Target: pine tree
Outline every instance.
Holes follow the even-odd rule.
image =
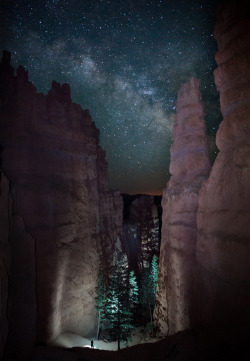
[[[153,307],[154,307],[155,303],[156,290],[157,282],[158,264],[157,256],[155,255],[154,254],[151,264],[149,276],[150,288],[150,302]]]
[[[128,341],[132,330],[135,328],[134,322],[134,318],[136,311],[136,307],[139,303],[139,292],[136,277],[134,271],[128,272],[128,263],[127,258],[123,252],[122,253],[120,242],[117,241],[116,248],[112,264],[109,268],[108,271],[101,266],[98,273],[96,292],[96,308],[98,312],[98,323],[97,338],[99,335],[100,327],[104,326],[112,341],[118,341],[118,351],[120,348],[120,343]]]
[[[135,273],[134,271],[131,271],[129,275],[129,296],[131,308],[134,316],[135,316],[136,310],[139,303],[139,291],[137,282],[136,278]]]
[[[98,320],[97,335],[97,339],[99,339],[99,335],[100,329],[103,323],[104,320],[105,322],[105,302],[106,304],[105,295],[105,287],[103,273],[101,269],[99,269],[98,274],[95,302],[96,302],[96,308],[98,312]]]
[[[118,351],[120,348],[120,343],[128,340],[132,329],[134,328],[133,321],[133,313],[132,313],[129,295],[128,268],[128,264],[126,259],[122,252],[116,251],[115,256],[114,263],[111,269],[109,280],[107,296],[106,303],[106,318],[108,322],[107,328],[110,337],[112,341],[118,341]]]
[[[145,268],[142,275],[141,282],[141,287],[140,300],[142,305],[145,310],[148,310],[147,315],[149,313],[150,317],[151,325],[153,321],[153,312],[155,305],[156,288],[157,282],[157,277],[158,265],[157,256],[155,255],[154,254],[151,264],[149,268]]]
[[[148,303],[149,295],[149,281],[148,283],[149,277],[149,266],[142,271],[140,283],[140,302],[142,307],[141,308],[143,311],[143,318],[144,320],[148,320],[148,317],[150,317],[149,309],[148,307],[149,301]]]

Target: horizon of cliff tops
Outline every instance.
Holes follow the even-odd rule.
[[[114,192],[120,192],[122,196],[123,195],[134,196],[138,197],[143,196],[162,196],[163,194],[163,192],[157,191],[150,191],[146,192],[148,191],[143,192],[137,191],[139,192],[134,191],[136,192],[125,192],[118,190],[120,189],[114,189],[116,190],[110,189]]]
[[[57,83],[61,87],[67,85],[71,102],[80,106],[83,111],[87,110],[91,112],[89,109],[83,109],[82,105],[73,101],[71,97],[71,86],[70,84],[66,82],[64,83],[60,83],[55,80],[51,80],[51,88],[46,92],[39,92],[35,84],[30,80],[29,79],[29,70],[24,68],[21,64],[15,69],[11,64],[11,52],[5,49],[2,52],[1,62],[4,59],[8,61],[10,67],[12,67],[14,71],[14,75],[16,78],[17,74],[17,70],[22,67],[23,71],[25,71],[27,79],[28,82],[32,83],[35,88],[37,93],[41,93],[45,95],[47,95],[53,86],[53,83]],[[141,190],[137,188],[137,189],[129,191],[125,189],[127,188],[125,186],[123,190],[122,190],[118,188],[114,188],[109,186],[110,190],[114,192],[118,192],[122,195],[141,196],[145,195],[152,196],[162,196],[163,192],[163,190],[166,186],[167,183],[169,179],[169,175],[168,175],[166,184],[161,188],[163,189],[153,190]],[[101,130],[97,127],[95,122],[91,116],[93,123],[94,123],[96,128],[99,130],[99,135]],[[101,146],[104,151],[106,150]],[[100,135],[99,138],[100,140]]]

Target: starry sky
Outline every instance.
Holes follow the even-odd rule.
[[[192,77],[200,78],[202,95],[205,105],[208,137],[211,144],[211,158],[215,156],[214,136],[221,120],[219,105],[219,97],[214,84],[213,71],[216,67],[214,58],[217,48],[213,33],[217,10],[218,0],[52,0],[0,0],[0,15],[1,25],[0,50],[6,49],[12,52],[12,64],[15,68],[21,63],[29,72],[29,78],[41,92],[47,93],[53,80],[71,85],[72,100],[89,110],[96,125],[100,130],[100,141],[106,155],[109,166],[110,187],[126,193],[139,193],[160,194],[165,186],[169,176],[170,147],[172,142],[172,127],[175,115],[175,104],[179,87]]]

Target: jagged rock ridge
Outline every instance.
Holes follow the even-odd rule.
[[[95,288],[99,257],[108,262],[113,242],[122,234],[122,200],[119,194],[110,192],[108,186],[107,165],[104,152],[99,145],[99,132],[87,111],[71,101],[69,84],[61,85],[54,81],[48,95],[38,94],[35,87],[28,79],[28,72],[22,67],[18,67],[16,77],[10,63],[10,53],[4,52],[0,67],[0,94],[1,98],[0,121],[0,143],[2,147],[2,170],[4,175],[10,182],[10,193],[13,201],[8,246],[11,250],[11,259],[4,260],[9,268],[10,283],[8,296],[9,331],[8,349],[26,353],[35,341],[44,342],[51,340],[63,331],[69,331],[86,336],[94,333],[96,312],[94,306]],[[0,225],[1,231],[5,227],[3,219]],[[1,248],[6,240],[1,238]]]

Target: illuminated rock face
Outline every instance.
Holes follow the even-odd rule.
[[[207,324],[216,325],[216,329],[221,329],[241,334],[247,331],[249,336],[250,314],[250,190],[250,51],[250,21],[249,17],[250,7],[249,1],[226,1],[220,9],[215,30],[215,37],[218,43],[219,52],[215,55],[218,67],[215,71],[215,81],[220,94],[220,100],[223,119],[217,134],[216,142],[220,152],[213,166],[210,177],[203,187],[199,197],[198,226],[197,260],[203,275],[202,283],[204,300],[202,309],[203,317]]]
[[[119,193],[111,193],[108,188],[107,164],[105,158],[105,154],[99,145],[99,133],[87,110],[82,110],[80,106],[71,101],[69,85],[53,82],[48,95],[38,94],[33,84],[28,81],[28,73],[22,67],[18,68],[16,77],[10,63],[10,54],[5,51],[0,68],[1,111],[0,116],[0,143],[2,147],[2,167],[4,175],[10,182],[10,191],[13,202],[11,216],[14,220],[11,224],[8,240],[11,247],[10,281],[11,285],[8,303],[9,323],[9,349],[26,352],[34,340],[35,333],[38,341],[49,341],[65,331],[70,331],[85,336],[92,335],[95,330],[96,313],[94,303],[96,281],[99,256],[108,261],[113,243],[122,232],[122,201]],[[18,309],[21,320],[16,323]],[[2,221],[0,227],[5,227]],[[25,340],[24,346],[19,346]]]
[[[202,183],[208,176],[210,169],[208,154],[208,144],[205,133],[204,109],[199,88],[199,80],[191,79],[188,83],[184,84],[179,92],[176,106],[177,112],[173,132],[173,144],[171,148],[171,156],[170,171],[172,175],[163,194],[162,205],[163,209],[162,222],[162,238],[161,242],[155,315],[154,316],[159,332],[163,335],[173,334],[190,327],[190,311],[193,289],[193,280],[195,268],[196,226],[196,217],[198,206],[198,194]]]

